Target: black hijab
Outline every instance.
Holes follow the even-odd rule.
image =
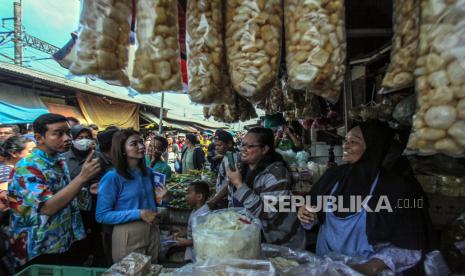
[[[342,195],[344,200],[344,206],[348,207],[349,195],[359,195],[363,198],[368,195],[373,182],[379,172],[379,181],[368,204],[370,208],[374,210],[381,196],[387,196],[393,212],[385,210],[378,212],[368,212],[366,230],[369,243],[373,245],[388,242],[403,249],[429,249],[430,225],[426,199],[420,185],[414,176],[411,168],[406,158],[401,156],[393,157],[390,151],[393,141],[394,133],[386,124],[378,122],[369,122],[358,125],[362,131],[366,146],[365,152],[357,163],[344,165],[328,169],[327,171],[314,186],[311,192],[312,204],[316,204],[316,195],[329,195],[335,184],[339,181],[339,185],[333,195],[338,196]],[[423,208],[396,208],[397,203],[402,200],[409,200],[410,204],[417,201],[422,198],[424,204]],[[320,212],[318,216],[320,223],[324,223],[326,213]],[[336,212],[336,216],[345,217],[353,213],[340,213]],[[383,166],[383,162],[389,154],[389,166]]]

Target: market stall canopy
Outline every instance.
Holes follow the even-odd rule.
[[[50,112],[62,115],[66,117],[73,117],[79,120],[81,124],[89,124],[89,123],[84,117],[81,112],[77,107],[60,104],[54,103],[45,102],[45,104]]]
[[[206,130],[229,129],[229,125],[220,123],[197,119],[189,118],[173,114],[168,113],[166,120],[180,122],[191,123],[196,125],[200,128]]]
[[[32,89],[25,88],[6,84],[0,82],[0,124],[19,124],[32,123],[35,119],[41,115],[49,112],[37,93]]]
[[[150,95],[139,95],[135,97],[129,96],[127,90],[119,89],[110,90],[96,86],[57,76],[12,64],[4,63],[0,63],[0,75],[2,78],[2,83],[7,83],[13,85],[17,85],[29,88],[37,87],[38,91],[40,86],[41,92],[48,89],[48,94],[63,95],[69,94],[73,95],[75,91],[99,96],[105,98],[113,99],[131,103],[139,104],[149,106],[160,106],[160,100]]]
[[[95,123],[100,129],[104,129],[110,126],[116,126],[122,128],[133,128],[137,130],[139,129],[139,109],[138,105],[111,100],[78,92],[76,95],[79,105],[86,120],[90,123]]]
[[[197,129],[190,125],[186,123],[179,123],[171,122],[164,120],[162,122],[164,127],[170,128],[173,129],[182,130],[190,132],[194,132],[198,130]],[[158,124],[160,120],[159,117],[154,114],[150,112],[140,112],[140,115],[145,119],[151,122]]]

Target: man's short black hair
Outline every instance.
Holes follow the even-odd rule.
[[[218,130],[217,132],[216,130],[215,137],[214,135],[215,140],[224,142],[225,144],[230,143],[234,144],[234,139],[232,135],[228,132],[223,130]]]
[[[190,184],[190,185],[193,189],[196,194],[202,194],[204,198],[205,202],[210,196],[210,189],[208,183],[204,181],[195,181]]]
[[[154,139],[154,141],[159,141],[161,144],[164,150],[165,151],[168,147],[168,143],[167,139],[161,136],[156,136],[152,139]]]
[[[33,127],[34,133],[40,134],[40,135],[44,136],[48,129],[48,125],[57,123],[62,122],[68,122],[67,118],[59,114],[49,113],[39,116],[33,123]]]
[[[94,130],[97,130],[98,132],[99,129],[97,125],[95,124],[91,124],[89,125],[88,126],[88,127]]]
[[[116,132],[120,130],[119,128],[114,126],[109,126],[111,127],[107,127],[104,131],[102,131],[97,134],[97,140],[99,144],[99,146],[102,152],[110,152],[112,145],[112,140],[113,136]]]
[[[19,125],[11,124],[0,124],[0,128],[11,128],[13,131],[14,132],[17,134],[21,131],[20,130],[18,126]]]

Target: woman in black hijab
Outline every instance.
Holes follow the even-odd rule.
[[[394,158],[390,157],[389,166],[383,166],[383,162],[388,154],[394,135],[393,131],[385,124],[377,122],[367,122],[355,127],[348,132],[343,145],[343,160],[348,164],[328,169],[311,191],[311,206],[317,205],[319,196],[336,196],[339,210],[319,210],[304,206],[299,209],[298,216],[304,227],[308,229],[317,223],[321,224],[318,236],[316,254],[323,255],[334,252],[364,259],[364,261],[352,267],[366,275],[374,275],[383,270],[389,269],[396,273],[408,270],[418,264],[422,256],[422,250],[428,249],[428,218],[426,206],[412,206],[419,205],[423,200],[423,193],[420,186],[411,173],[410,167],[403,157]],[[351,207],[350,200],[359,195],[362,200],[370,196],[366,208],[341,210],[341,199],[344,209]],[[377,211],[377,207],[384,207]],[[403,164],[399,166],[394,163]]]

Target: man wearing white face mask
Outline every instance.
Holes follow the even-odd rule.
[[[96,197],[90,193],[90,187],[94,184],[98,183],[102,175],[99,174],[82,186],[81,192],[77,196],[79,206],[85,229],[87,234],[87,238],[79,243],[79,251],[83,256],[87,256],[87,262],[91,265],[99,259],[98,253],[94,249],[102,243],[98,240],[100,231],[98,226],[94,218],[96,201]],[[64,157],[68,166],[71,180],[78,176],[87,157],[94,148],[95,150],[96,143],[92,134],[92,130],[84,125],[76,125],[71,127],[70,132],[72,139],[72,145],[69,151],[63,154]]]

